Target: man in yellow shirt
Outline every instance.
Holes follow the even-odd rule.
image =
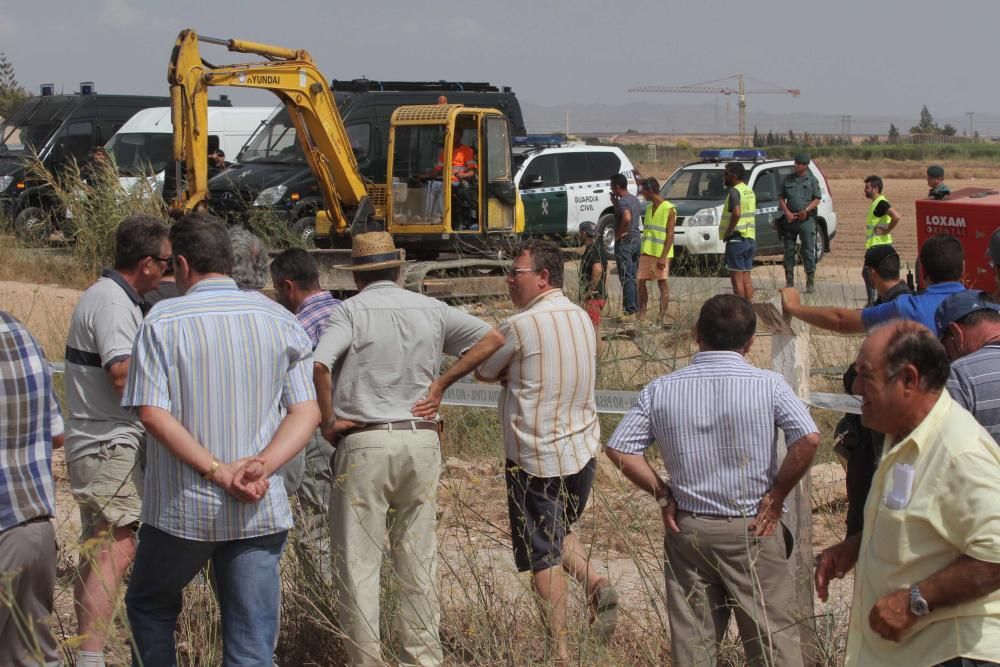
[[[659,300],[658,323],[667,326],[667,310],[669,302],[669,286],[668,282],[669,262],[673,255],[673,242],[676,219],[676,207],[661,196],[659,182],[651,177],[643,180],[641,184],[642,195],[648,204],[645,211],[641,241],[640,255],[637,275],[639,308],[638,319],[642,320],[646,318],[649,297],[647,283],[654,280],[658,282]]]
[[[986,666],[1000,655],[1000,470],[1000,448],[973,416],[954,402],[944,388],[950,370],[944,348],[929,330],[915,322],[896,321],[876,329],[863,343],[855,363],[859,374],[852,391],[862,396],[862,423],[886,435],[884,450],[866,505],[863,532],[821,552],[815,574],[818,597],[827,599],[829,579],[842,577],[857,563],[845,666],[875,667]]]

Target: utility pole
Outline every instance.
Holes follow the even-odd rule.
[[[853,117],[852,115],[848,115],[840,115],[841,130],[841,134],[844,139],[849,142],[851,141],[851,125]]]
[[[969,133],[968,135],[971,140],[974,136],[974,118],[975,112],[966,112],[969,122]]]

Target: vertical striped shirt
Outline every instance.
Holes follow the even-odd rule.
[[[500,328],[506,339],[505,345],[479,367],[477,374],[482,378],[496,380],[506,375],[506,383],[500,399],[499,409],[507,458],[517,464],[529,474],[538,477],[560,477],[578,473],[597,453],[600,447],[600,427],[597,417],[595,394],[596,368],[596,335],[588,315],[557,288],[538,296],[519,313],[506,320]]]
[[[296,312],[296,317],[305,330],[311,340],[314,350],[327,325],[333,309],[342,302],[338,299],[334,298],[327,290],[311,295],[304,300]]]
[[[1000,442],[1000,344],[993,343],[953,362],[946,387],[952,398],[963,407],[974,415],[976,419],[990,434],[994,439]]]
[[[637,403],[623,419],[609,441],[607,447],[628,454],[639,454],[655,441],[659,446],[679,508],[688,512],[721,516],[753,516],[762,497],[772,485],[777,472],[777,429],[781,429],[789,444],[818,430],[805,405],[777,373],[754,368],[739,352],[707,351],[696,354],[688,367],[654,380],[641,391]]]
[[[32,519],[55,515],[55,497],[52,473],[52,437],[63,434],[63,422],[54,393],[50,369],[41,346],[23,324],[5,311],[0,311],[0,420],[0,533]]]
[[[312,379],[312,346],[303,328],[287,310],[254,292],[241,292],[230,278],[210,278],[196,283],[185,296],[159,302],[148,315],[137,336],[122,404],[127,407],[152,406],[169,411],[197,441],[223,463],[258,454],[270,442],[288,405],[316,399]],[[154,438],[149,435],[141,520],[176,537],[204,541],[224,541],[255,537],[286,530],[293,525],[288,500],[278,471],[272,479],[268,492],[258,503],[241,503],[174,456]]]

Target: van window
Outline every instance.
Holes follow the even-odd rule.
[[[717,169],[687,169],[677,172],[662,186],[661,191],[662,196],[670,201],[681,200],[722,200],[725,193],[725,186],[723,180],[724,169],[721,167]]]
[[[591,176],[591,170],[588,162],[586,153],[561,153],[557,155],[558,159],[559,174],[562,184],[581,183],[594,180]]]
[[[172,135],[163,133],[116,133],[106,147],[123,175],[154,174],[164,170],[172,160]]]
[[[93,124],[89,121],[68,123],[64,131],[57,141],[56,146],[62,148],[63,153],[61,157],[66,160],[74,159],[79,163],[86,161],[93,142]]]
[[[487,149],[486,162],[486,169],[487,177],[490,182],[503,181],[509,182],[512,178],[508,133],[508,124],[506,118],[488,117],[486,121],[486,145]]]
[[[357,123],[346,127],[348,138],[356,159],[360,163],[366,161],[370,153],[371,143],[371,127],[370,123]]]
[[[621,172],[621,161],[619,157],[616,153],[608,151],[601,151],[599,152],[593,152],[588,155],[590,165],[591,177],[587,180],[594,181],[609,181],[612,175],[616,174]]]
[[[561,185],[559,181],[555,155],[542,155],[537,157],[528,164],[524,171],[524,177],[536,175],[542,177],[542,183],[541,187],[555,187]]]
[[[778,182],[776,170],[772,169],[763,172],[758,176],[754,184],[753,189],[758,202],[767,201],[776,201],[778,196]]]

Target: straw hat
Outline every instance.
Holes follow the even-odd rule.
[[[351,264],[347,265],[338,265],[334,268],[352,271],[369,271],[400,266],[405,263],[402,251],[395,247],[392,236],[386,232],[367,232],[352,236]]]

